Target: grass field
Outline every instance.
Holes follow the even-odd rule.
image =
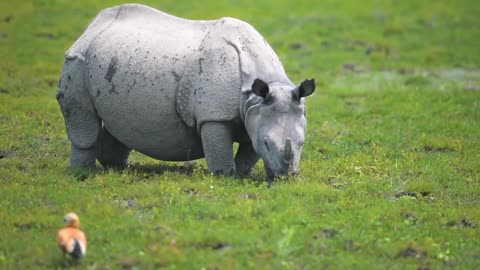
[[[0,269],[46,269],[67,268],[90,269],[478,269],[480,265],[480,19],[480,5],[475,1],[374,1],[247,0],[243,1],[143,1],[154,7],[178,16],[194,19],[211,19],[227,16],[240,18],[252,24],[266,37],[281,59],[292,81],[298,83],[309,77],[317,78],[317,91],[308,101],[308,128],[299,177],[279,180],[267,186],[262,164],[257,164],[250,178],[215,177],[207,173],[204,159],[193,163],[171,163],[155,161],[133,151],[128,169],[124,172],[100,171],[85,178],[68,171],[69,144],[55,94],[64,53],[99,10],[125,1],[0,1]],[[70,211],[78,212],[89,242],[88,254],[79,264],[64,258],[55,243],[56,232],[62,225],[63,214]]]

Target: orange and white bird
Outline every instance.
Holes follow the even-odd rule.
[[[86,255],[87,243],[85,234],[79,229],[80,223],[78,216],[74,213],[68,213],[64,218],[64,222],[67,223],[58,233],[57,238],[57,243],[60,248],[65,254],[70,254],[74,259],[79,259]]]

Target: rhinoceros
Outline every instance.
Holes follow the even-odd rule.
[[[102,10],[90,23],[84,32],[65,54],[65,60],[58,87],[57,97],[65,122],[67,135],[71,143],[70,167],[74,168],[95,166],[96,159],[105,167],[126,168],[131,149],[160,160],[171,161],[188,161],[205,157],[210,171],[223,175],[248,174],[261,156],[268,177],[273,178],[291,173],[297,175],[306,129],[306,113],[304,97],[314,93],[315,85],[314,79],[307,79],[297,86],[290,81],[277,55],[261,35],[249,24],[240,20],[228,17],[215,20],[189,20],[173,16],[147,6],[136,4],[126,4]],[[235,158],[233,152],[233,142],[239,143]]]

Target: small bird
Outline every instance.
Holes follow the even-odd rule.
[[[58,233],[57,238],[57,243],[59,247],[64,253],[64,254],[68,254],[74,258],[79,259],[86,255],[87,243],[85,234],[79,229],[80,223],[78,216],[72,212],[67,214],[64,218],[64,222],[67,223]]]

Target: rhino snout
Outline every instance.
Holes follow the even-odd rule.
[[[286,139],[282,146],[280,146],[267,136],[265,136],[263,141],[264,145],[264,149],[262,157],[263,158],[267,173],[269,177],[274,178],[283,175],[291,174],[294,175],[298,175],[299,171],[294,165],[295,163],[295,152],[292,146],[292,141],[290,137]]]

